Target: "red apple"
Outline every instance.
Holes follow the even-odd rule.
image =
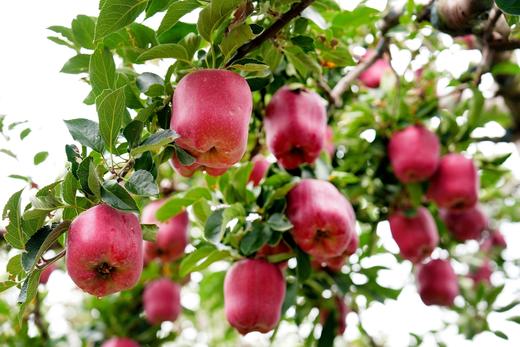
[[[469,240],[480,240],[484,231],[486,230],[488,223],[486,216],[483,213],[477,206],[469,209],[460,211],[454,210],[441,210],[440,215],[447,228],[457,241],[462,242]]]
[[[347,247],[347,248],[342,255],[331,258],[324,258],[326,259],[318,258],[313,258],[311,264],[313,268],[318,270],[322,268],[326,268],[331,271],[336,272],[340,272],[347,260],[349,256],[353,255],[359,247],[359,237],[355,232],[354,234]]]
[[[343,299],[336,296],[334,299],[336,306],[336,310],[335,314],[337,319],[337,335],[341,335],[345,332],[346,328],[346,318],[349,310]],[[330,313],[330,310],[326,308],[320,308],[320,321],[323,326],[325,324]]]
[[[151,242],[145,241],[145,259],[150,259],[159,258],[164,262],[174,261],[182,257],[188,242],[188,228],[189,220],[187,212],[183,211],[165,222],[159,222],[155,216],[157,211],[165,202],[164,200],[157,200],[149,203],[143,210],[141,220],[142,224],[156,224],[158,227],[156,242]]]
[[[294,169],[305,163],[313,163],[318,157],[323,147],[326,129],[326,109],[323,100],[315,93],[302,88],[294,89],[285,86],[278,90],[273,96],[267,107],[264,122],[268,147],[275,156],[281,166],[287,169]]]
[[[143,295],[143,304],[146,318],[150,324],[159,324],[165,321],[175,321],[178,317],[181,311],[180,294],[181,289],[179,285],[167,278],[162,278],[153,281],[146,285]]]
[[[48,265],[41,273],[39,282],[42,284],[47,284],[49,278],[51,274],[57,267],[53,262],[52,264]]]
[[[491,280],[490,279],[493,271],[491,265],[490,261],[486,259],[482,264],[482,265],[472,271],[469,276],[474,282],[476,286],[480,283],[486,284],[490,284]]]
[[[175,143],[196,158],[193,165],[183,167],[175,154],[172,159],[173,164],[182,176],[190,176],[199,168],[205,169],[208,174],[216,176],[223,174],[226,170],[241,159],[246,150],[249,123],[252,110],[252,96],[250,88],[244,78],[232,71],[212,69],[194,71],[182,78],[174,92],[171,123],[170,128],[181,136]]]
[[[467,158],[460,154],[453,153],[442,157],[438,168],[431,180],[427,194],[428,198],[436,203],[441,208],[462,210],[474,207],[478,201],[478,194],[479,180],[477,170],[472,160]]]
[[[333,137],[334,135],[332,127],[328,126],[327,125],[325,136],[324,148],[327,153],[329,154],[331,158],[334,157],[335,151],[335,147]]]
[[[421,125],[413,125],[406,128],[393,134],[388,145],[388,154],[394,173],[401,183],[413,183],[425,181],[432,176],[437,168],[440,160],[440,144],[436,135]]]
[[[77,286],[86,292],[99,297],[105,296],[119,291],[131,288],[138,282],[141,274],[143,262],[142,233],[138,218],[133,214],[119,211],[105,204],[101,204],[91,208],[79,215],[72,223],[69,229],[66,248],[66,263],[68,273]]]
[[[256,254],[256,258],[263,258],[267,259],[269,256],[288,253],[292,253],[292,249],[282,240],[274,246],[266,245],[259,249]],[[282,270],[286,269],[288,265],[288,260],[277,261],[271,261],[277,264],[280,268]]]
[[[359,76],[359,80],[368,88],[378,88],[380,85],[382,76],[391,68],[389,63],[386,58],[379,58],[373,65],[367,69]],[[362,58],[361,60],[364,61],[371,58],[375,53],[374,51],[368,51]]]
[[[313,179],[303,179],[287,194],[287,216],[293,225],[292,234],[295,241],[301,249],[316,258],[325,259],[339,256],[344,253],[355,233],[355,214],[349,201],[329,182]]]
[[[447,260],[435,259],[423,265],[419,266],[417,274],[418,290],[422,301],[427,305],[452,306],[455,298],[459,293],[457,277],[449,261]]]
[[[419,207],[416,211],[415,215],[411,216],[407,216],[404,212],[399,210],[392,213],[389,218],[390,227],[392,235],[400,250],[400,254],[402,258],[412,261],[414,263],[419,263],[428,257],[436,247],[439,241],[439,237],[436,225],[434,220],[427,208]]]
[[[257,154],[250,160],[253,164],[253,168],[248,181],[253,183],[254,186],[258,186],[263,178],[264,178],[269,168],[270,164],[268,160],[261,154]]]
[[[104,342],[101,347],[140,347],[140,345],[136,342],[128,338],[119,337],[115,337]]]
[[[225,312],[228,322],[242,334],[246,334],[253,331],[264,333],[271,331],[278,324],[281,314],[281,310],[285,295],[285,281],[281,271],[277,266],[261,259],[245,259],[234,264],[226,274],[224,285],[224,300]]]

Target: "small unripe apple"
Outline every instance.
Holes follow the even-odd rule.
[[[382,77],[386,72],[390,70],[390,64],[386,58],[380,58],[370,67],[360,74],[359,79],[366,87],[371,88],[378,88],[380,85]],[[362,57],[362,61],[370,59],[375,53],[374,51],[369,51]]]
[[[492,268],[490,261],[486,259],[480,266],[472,271],[469,276],[474,282],[476,286],[480,283],[486,284],[490,284],[491,282],[491,276],[493,271]]]
[[[238,330],[240,334],[246,334],[253,331],[264,333],[271,331],[278,324],[281,314],[281,310],[285,295],[285,281],[281,271],[277,266],[261,259],[245,259],[234,264],[226,274],[224,285],[224,305],[226,317],[229,323]]]
[[[301,88],[297,89],[291,89],[286,86],[278,90],[273,96],[267,107],[264,122],[268,146],[280,165],[287,169],[295,169],[300,165],[306,163],[312,164],[318,157],[323,147],[326,129],[326,109],[323,101],[318,94]]]
[[[150,324],[159,324],[165,321],[175,321],[178,317],[181,311],[180,294],[181,289],[179,285],[167,278],[162,278],[153,281],[146,285],[143,295],[143,305],[146,318]]]
[[[440,215],[447,228],[457,241],[462,242],[469,240],[480,240],[484,231],[488,227],[488,222],[486,217],[478,207],[474,207],[462,211],[452,210],[441,210]]]
[[[336,311],[335,313],[337,321],[337,332],[336,330],[337,335],[341,335],[345,332],[346,328],[346,318],[349,310],[343,299],[337,296],[333,299],[336,305]],[[320,308],[320,321],[323,326],[325,324],[330,313],[330,310],[326,308]]]
[[[294,240],[301,249],[316,258],[325,259],[339,256],[344,253],[355,233],[355,215],[352,207],[348,200],[339,192],[335,186],[328,182],[315,179],[303,179],[293,187],[287,196],[287,216],[293,225],[292,234]]]
[[[79,215],[71,224],[68,234],[66,250],[66,263],[68,273],[77,286],[86,292],[99,297],[105,296],[119,291],[131,288],[137,283],[140,277],[143,265],[142,232],[138,218],[133,214],[120,211],[105,204],[101,204],[91,208]]]
[[[256,154],[251,160],[253,167],[248,181],[253,183],[254,186],[258,186],[263,178],[264,178],[269,168],[270,164],[268,160],[261,154]]]
[[[459,293],[459,289],[456,275],[449,261],[440,259],[435,259],[423,265],[419,266],[417,274],[417,283],[420,296],[423,302],[427,305],[452,306],[455,298]]]
[[[334,157],[335,151],[335,146],[333,138],[333,131],[332,127],[328,126],[327,125],[325,136],[324,148],[326,152],[330,155],[331,158]]]
[[[50,276],[55,269],[57,269],[57,266],[53,263],[49,265],[41,272],[39,283],[40,282],[42,284],[46,284],[48,281]]]
[[[412,183],[421,182],[431,177],[435,172],[438,166],[440,159],[440,144],[437,136],[432,132],[420,125],[413,125],[406,128],[393,134],[388,146],[388,154],[394,173],[401,183]]]
[[[205,169],[208,174],[216,176],[223,174],[226,170],[241,159],[246,150],[249,125],[252,109],[252,96],[251,91],[245,79],[232,71],[213,69],[197,70],[188,74],[179,82],[173,96],[172,107],[171,129],[177,132],[181,137],[176,140],[176,144],[195,157],[195,163],[184,168],[174,153],[172,163],[182,176],[190,176],[199,168]]]
[[[144,246],[145,252],[145,259],[149,259],[160,258],[162,262],[174,261],[182,257],[188,242],[188,228],[189,220],[187,212],[183,211],[167,221],[163,222],[158,221],[155,215],[157,211],[165,202],[164,200],[157,200],[149,203],[143,210],[141,220],[143,224],[156,224],[158,227],[157,237],[155,242],[150,242],[146,241]]]
[[[477,170],[472,160],[465,157],[461,154],[452,153],[442,157],[437,170],[431,179],[427,194],[428,198],[433,201],[441,208],[453,210],[464,210],[475,206],[478,201],[478,194],[479,180]]]
[[[140,347],[140,345],[132,339],[120,337],[114,337],[104,342],[101,347]]]
[[[506,240],[501,232],[497,230],[495,230],[489,235],[484,240],[481,245],[481,250],[484,252],[488,252],[492,250],[493,249],[498,249],[500,250],[506,248],[507,246]]]
[[[419,263],[428,257],[437,246],[439,241],[438,231],[434,220],[429,210],[423,207],[419,207],[416,211],[415,215],[411,216],[406,215],[404,211],[399,210],[392,213],[389,218],[390,227],[392,235],[400,250],[400,254],[402,258],[412,261],[414,263]]]

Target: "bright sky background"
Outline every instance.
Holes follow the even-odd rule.
[[[49,0],[45,1],[0,1],[0,114],[7,114],[7,122],[26,120],[33,132],[22,142],[15,138],[8,143],[0,136],[0,148],[9,148],[18,155],[18,161],[0,153],[0,207],[4,205],[10,195],[25,186],[24,182],[7,178],[11,174],[30,175],[41,187],[62,173],[65,160],[64,145],[72,141],[62,120],[81,117],[96,119],[94,108],[85,106],[82,101],[89,91],[89,87],[76,76],[58,73],[64,62],[74,55],[72,50],[55,44],[45,38],[53,33],[45,29],[52,25],[70,25],[70,21],[78,14],[97,15],[97,0]],[[409,263],[397,264],[394,258],[388,255],[372,261],[391,267],[393,271],[382,274],[380,283],[391,286],[407,285],[397,301],[389,301],[385,305],[375,304],[361,316],[367,329],[382,345],[399,347],[408,345],[410,330],[418,334],[439,326],[442,317],[455,321],[454,315],[434,307],[427,307],[422,304],[413,285],[413,278],[409,276],[411,267]],[[53,336],[68,334],[70,346],[80,346],[76,334],[69,329],[65,317],[69,308],[80,304],[81,294],[63,272],[57,272],[52,276],[48,286],[49,294],[45,304],[50,306],[49,319]],[[450,346],[520,346],[520,334],[518,325],[505,321],[503,316],[491,315],[491,328],[503,331],[511,337],[509,343],[489,333],[481,334],[471,343],[458,338],[453,328],[444,332]],[[469,59],[479,59],[479,53],[462,52],[455,47],[443,53],[439,61],[439,68],[449,70],[456,74],[466,70]],[[520,253],[520,235],[517,230],[519,226],[509,224],[502,227],[509,245],[505,254],[508,259],[517,258]],[[498,304],[506,304],[519,297],[520,285],[518,281],[507,285],[504,295],[499,297]],[[397,247],[390,237],[387,224],[383,224],[378,231],[388,249],[397,253]],[[345,335],[348,341],[358,336],[355,326],[358,317],[350,314]],[[44,150],[50,152],[49,159],[35,168],[32,162],[34,154]],[[186,328],[182,337],[187,341],[199,341],[197,345],[204,346],[204,339],[196,336],[194,329]],[[266,338],[258,334],[251,334],[245,339],[256,346],[266,345]],[[183,298],[183,304],[191,308],[196,308],[198,298],[189,292]],[[505,145],[501,147],[488,145],[484,149],[488,151],[510,150],[515,147]],[[294,327],[284,325],[279,332],[281,336],[294,334]],[[520,161],[517,152],[508,165],[520,167]],[[4,272],[6,258],[0,258],[0,279]],[[357,1],[341,0],[343,6],[352,7]],[[16,294],[12,291],[3,296],[13,300]],[[497,284],[504,280],[496,275],[492,280]],[[401,59],[406,59],[406,53],[394,52]],[[425,346],[436,346],[431,339],[426,341]],[[152,20],[145,23],[156,28],[156,21]],[[512,274],[519,275],[519,269],[509,269]],[[380,6],[383,1],[371,1]],[[510,314],[520,315],[518,309]],[[484,132],[494,131],[487,128]]]

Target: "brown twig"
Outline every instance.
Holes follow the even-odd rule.
[[[316,0],[302,0],[301,2],[293,4],[293,6],[286,12],[279,17],[270,27],[263,31],[260,35],[256,37],[252,40],[243,45],[238,48],[234,56],[226,63],[226,67],[229,67],[234,62],[242,58],[248,54],[248,53],[257,48],[266,40],[274,38],[279,31],[284,27],[293,19],[298,16],[301,12]]]
[[[516,39],[512,39],[514,40],[507,40],[509,41],[502,40],[498,40],[489,42],[489,47],[495,51],[508,51],[518,49],[520,48],[520,40]]]

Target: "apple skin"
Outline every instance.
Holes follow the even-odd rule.
[[[43,284],[47,284],[48,281],[50,276],[54,270],[58,269],[57,268],[56,264],[53,263],[49,265],[41,272],[39,283]]]
[[[440,145],[438,137],[432,132],[420,125],[413,125],[393,134],[388,145],[388,155],[395,175],[401,183],[415,183],[424,181],[431,177],[435,172],[439,164],[440,158]]]
[[[279,267],[264,260],[260,259],[244,259],[234,264],[226,274],[224,285],[224,305],[226,317],[229,323],[238,330],[240,334],[244,335],[250,332],[255,331],[266,333],[275,328],[279,321],[281,316],[281,310],[285,295],[286,286],[284,277]]]
[[[461,211],[441,210],[440,213],[441,218],[450,232],[457,241],[462,242],[469,240],[480,240],[484,231],[485,231],[488,225],[488,220],[481,210],[477,206],[469,209]]]
[[[153,281],[146,285],[143,295],[143,303],[145,315],[148,322],[153,325],[161,323],[165,321],[175,321],[178,317],[181,311],[180,295],[181,287],[177,284],[167,278],[162,278]]]
[[[325,136],[324,148],[331,158],[333,158],[335,153],[335,147],[333,139],[333,135],[334,135],[332,127],[328,126],[327,125]]]
[[[336,305],[337,327],[337,335],[343,335],[347,327],[346,323],[346,319],[348,312],[349,314],[349,309],[342,298],[337,296],[333,299]],[[329,309],[325,308],[320,308],[320,321],[323,326],[325,324],[330,313]]]
[[[350,256],[354,254],[359,247],[359,237],[355,232],[349,243],[346,249],[342,255],[331,258],[326,259],[316,258],[312,259],[311,264],[313,268],[318,270],[322,268],[326,268],[333,272],[340,272],[343,267]]]
[[[329,182],[313,179],[303,179],[293,187],[287,196],[287,215],[293,226],[291,233],[297,245],[304,251],[316,258],[325,259],[336,257],[344,253],[355,233],[355,213],[349,201]]]
[[[323,101],[317,93],[303,89],[294,89],[284,86],[277,91],[273,96],[267,107],[264,123],[268,147],[277,159],[278,163],[285,169],[295,169],[300,165],[306,163],[312,164],[319,156],[324,144],[326,129],[326,109]]]
[[[481,265],[472,272],[470,273],[469,277],[473,280],[475,285],[477,285],[481,283],[486,284],[490,284],[491,282],[491,276],[493,272],[493,270],[490,261],[486,259]]]
[[[165,202],[165,200],[157,200],[149,203],[142,211],[141,222],[144,224],[156,224],[158,227],[157,237],[155,242],[144,241],[145,259],[149,260],[159,257],[162,262],[167,262],[174,261],[180,258],[184,255],[184,250],[188,243],[188,230],[189,220],[187,212],[183,211],[165,222],[158,221],[155,215],[157,211]]]
[[[140,347],[140,345],[136,342],[128,338],[118,337],[114,337],[104,342],[101,347]]]
[[[181,79],[174,92],[171,123],[169,127],[181,136],[175,143],[195,157],[195,164],[186,167],[182,166],[174,153],[172,160],[173,165],[182,176],[191,176],[198,168],[205,169],[209,175],[217,176],[221,175],[230,167],[241,159],[246,150],[249,126],[252,110],[252,93],[245,79],[239,75],[231,71],[215,69],[204,69],[190,73]]]
[[[390,64],[386,58],[380,58],[370,67],[360,74],[359,78],[360,82],[368,88],[379,88],[383,74],[391,69]],[[375,53],[375,51],[370,50],[362,57],[361,62],[371,58]]]
[[[415,263],[421,262],[429,256],[437,246],[439,242],[439,237],[436,224],[429,210],[423,207],[419,207],[416,211],[415,215],[410,217],[406,216],[404,212],[399,210],[393,212],[389,217],[390,228],[392,235],[400,250],[401,257]]]
[[[417,281],[419,293],[422,300],[426,305],[452,306],[455,298],[459,293],[457,277],[449,261],[450,260],[435,259],[423,265],[419,266],[417,274]]]
[[[427,193],[427,197],[441,208],[453,210],[462,210],[474,207],[478,201],[478,194],[479,180],[477,170],[472,160],[465,157],[461,154],[452,153],[454,154],[448,154],[442,157],[437,170],[431,179]]]
[[[257,154],[251,159],[252,165],[253,163],[253,168],[249,177],[248,182],[253,182],[253,186],[258,186],[262,180],[265,176],[270,166],[270,162],[261,154]]]
[[[66,249],[66,264],[68,273],[76,285],[84,291],[98,297],[109,295],[133,287],[139,280],[143,265],[142,232],[138,219],[134,214],[119,211],[105,204],[101,204],[93,207],[82,213],[71,223],[68,234]]]
[[[503,235],[500,231],[496,230],[495,230],[483,240],[480,247],[483,252],[489,252],[495,248],[496,249],[500,249],[498,250],[504,249],[507,247],[507,243]]]

